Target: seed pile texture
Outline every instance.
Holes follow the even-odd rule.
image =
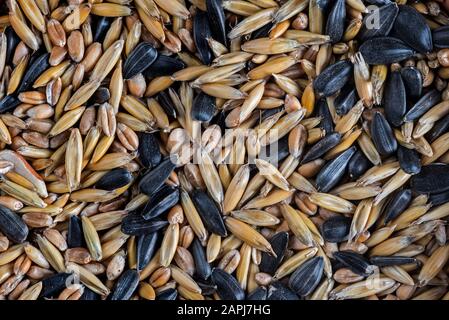
[[[0,6],[0,300],[297,300],[358,299],[381,300],[449,300],[449,242],[449,0],[5,0]]]

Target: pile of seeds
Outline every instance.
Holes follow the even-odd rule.
[[[160,299],[257,299],[266,300],[317,299],[449,299],[449,251],[447,222],[449,213],[449,1],[328,0],[7,0],[0,10],[0,300],[55,299]]]

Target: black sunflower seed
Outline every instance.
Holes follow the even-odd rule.
[[[397,217],[408,207],[411,202],[412,198],[412,193],[410,189],[404,189],[397,192],[394,196],[388,203],[384,210],[385,214],[384,222],[387,223],[391,221]]]
[[[197,283],[201,290],[201,294],[204,296],[205,295],[211,295],[215,294],[216,290],[216,286],[212,282],[210,279],[206,281],[204,280],[200,280],[194,279],[198,282]]]
[[[427,133],[426,137],[430,143],[431,142],[432,142],[443,134],[449,131],[449,115],[448,115],[443,118],[437,121],[430,131]]]
[[[201,190],[197,189],[192,191],[192,200],[205,226],[208,231],[219,235],[225,237],[227,233],[223,220],[222,216],[214,201],[204,192]]]
[[[267,288],[265,287],[258,287],[250,293],[248,295],[246,299],[251,301],[256,300],[260,301],[267,300],[268,294]]]
[[[362,255],[355,252],[349,251],[340,251],[333,253],[334,258],[355,273],[362,276],[368,276],[374,272],[373,268],[369,261]]]
[[[274,252],[276,253],[276,257],[267,253],[262,252],[262,256],[261,261],[259,265],[259,271],[267,273],[273,275],[277,269],[284,258],[288,243],[289,237],[287,232],[279,232],[274,235],[269,241],[272,247]]]
[[[396,3],[389,3],[382,6],[376,10],[372,11],[364,17],[363,24],[361,29],[359,35],[362,40],[366,40],[375,37],[383,36],[387,36],[390,32],[393,27],[394,22],[398,13],[399,9]],[[377,21],[379,25],[374,25]]]
[[[271,163],[271,164],[275,163],[280,162],[286,158],[290,153],[289,154],[288,141],[288,136],[285,136],[276,143],[276,142],[266,147],[265,146],[263,152],[258,155],[259,158]]]
[[[139,236],[137,238],[136,252],[137,260],[137,270],[143,270],[147,265],[153,257],[156,250],[157,243],[159,238],[159,232],[153,232],[148,234]]]
[[[168,76],[172,74],[185,68],[186,66],[184,62],[178,59],[168,56],[160,54],[156,59],[143,73],[144,76],[151,78],[162,76]]]
[[[275,25],[271,22],[267,24],[251,33],[250,39],[252,40],[255,39],[268,37],[269,33],[272,29],[274,26]]]
[[[409,149],[402,146],[398,147],[397,155],[400,166],[403,171],[409,174],[416,174],[420,172],[421,168],[421,161],[419,153],[417,151],[413,149]]]
[[[419,99],[407,113],[404,117],[404,121],[408,122],[413,121],[419,118],[431,108],[435,105],[441,101],[441,93],[436,90],[437,89],[432,89]]]
[[[148,168],[152,168],[156,166],[161,162],[162,156],[160,150],[158,141],[154,134],[150,133],[141,133],[139,136],[139,148],[138,146],[139,159],[143,166]]]
[[[446,25],[435,29],[432,32],[434,46],[437,48],[449,48],[449,26]]]
[[[167,289],[158,293],[156,297],[157,300],[176,300],[178,294],[177,290],[173,288],[168,288],[170,289]]]
[[[69,248],[83,247],[84,242],[84,238],[82,228],[81,220],[78,216],[74,215],[71,215],[69,220],[67,236],[67,244]]]
[[[96,300],[100,300],[101,296],[96,293],[87,287],[84,287],[84,290],[82,295],[80,299],[81,300],[91,301]]]
[[[421,73],[417,68],[413,67],[405,67],[400,70],[401,74],[405,87],[407,94],[407,96],[413,99],[417,99],[422,95],[423,83],[423,78]]]
[[[407,59],[411,57],[415,54],[414,50],[412,49],[400,40],[392,37],[377,37],[368,40],[361,45],[359,49],[365,59],[366,63],[373,65],[391,64],[397,62]]]
[[[314,257],[299,266],[294,273],[290,277],[289,282],[289,286],[298,296],[304,297],[312,293],[319,283],[321,279],[324,269],[324,261],[322,257]]]
[[[12,65],[12,62],[15,51],[17,46],[20,42],[21,41],[19,37],[17,35],[14,30],[11,26],[9,26],[5,28],[4,32],[5,34],[7,39],[7,43],[6,62],[8,65]]]
[[[177,204],[179,200],[179,189],[169,186],[164,186],[151,196],[150,199],[144,208],[142,212],[143,212],[142,216],[147,220],[149,220],[157,217],[163,213],[167,211]]]
[[[0,100],[0,113],[3,113],[14,110],[17,106],[21,104],[20,100],[15,97],[16,96],[11,95],[7,95],[7,96]]]
[[[380,112],[376,112],[373,119],[371,123],[371,134],[373,142],[379,154],[386,156],[396,152],[397,148],[397,142],[394,135],[392,130],[389,124],[385,118]]]
[[[371,265],[375,265],[381,267],[402,265],[418,263],[417,259],[412,257],[398,256],[374,256],[370,258]]]
[[[449,190],[449,165],[436,163],[421,167],[421,172],[411,177],[411,186],[412,190],[418,193],[426,193],[435,194],[444,192]]]
[[[40,297],[45,298],[49,298],[54,296],[58,294],[64,289],[66,288],[66,282],[68,278],[72,274],[68,273],[59,273],[54,275],[53,275],[46,278],[42,280],[42,291],[41,289]]]
[[[160,104],[164,110],[167,115],[172,117],[175,118],[176,118],[176,111],[174,107],[172,99],[171,99],[167,93],[168,92],[162,91],[164,92],[160,92],[157,97]]]
[[[389,122],[391,124],[396,127],[400,126],[403,122],[403,118],[407,111],[407,96],[405,86],[399,71],[391,72],[388,80],[385,86],[385,89],[383,97],[383,102],[386,118]]]
[[[316,185],[318,190],[323,192],[327,192],[337,185],[345,173],[346,169],[351,158],[356,151],[356,147],[352,145],[352,147],[346,150],[338,156],[332,160],[327,163],[320,171],[317,176],[316,181]]]
[[[322,98],[318,101],[317,106],[317,114],[320,118],[321,116],[321,121],[319,125],[324,131],[325,129],[325,133],[328,134],[332,133],[334,130],[334,125],[331,113],[330,114],[328,103],[327,105],[327,100],[323,98]]]
[[[40,75],[46,70],[50,67],[48,60],[49,60],[49,53],[45,53],[35,57],[34,61],[30,63],[28,67],[26,72],[23,77],[20,85],[16,92],[22,92],[31,89],[33,84]]]
[[[106,102],[110,99],[110,92],[108,88],[104,87],[100,87],[100,88],[96,90],[91,100],[93,104],[94,103],[102,104]]]
[[[347,114],[352,108],[356,103],[358,99],[357,91],[354,87],[353,83],[348,83],[343,87],[338,95],[334,100],[334,104],[337,114],[341,116]]]
[[[193,120],[204,122],[209,122],[213,117],[216,111],[216,107],[215,98],[201,91],[195,98],[192,106],[191,115]]]
[[[132,269],[124,271],[115,284],[114,288],[110,296],[110,300],[129,300],[136,289],[139,283],[139,275],[137,271]]]
[[[176,161],[172,161],[169,156],[153,169],[145,175],[142,178],[139,183],[139,187],[142,192],[150,196],[161,187],[168,178],[173,170],[175,169],[176,165]]]
[[[103,43],[105,37],[108,31],[113,20],[113,18],[105,17],[101,17],[101,16],[96,18],[95,26],[96,27],[91,29],[94,31],[93,37],[93,41],[96,42]]]
[[[340,41],[344,33],[345,29],[346,9],[345,4],[345,0],[336,0],[330,12],[327,20],[326,29],[326,34],[329,35],[332,43],[336,43]]]
[[[408,5],[399,5],[399,12],[394,23],[393,29],[392,31],[395,36],[403,41],[412,48],[421,53],[427,53],[433,50],[432,35],[431,30],[424,17],[414,8]]]
[[[449,202],[449,191],[445,191],[445,192],[433,194],[432,193],[429,197],[428,203],[432,203],[433,206],[437,206],[444,203]]]
[[[267,300],[277,300],[281,301],[286,300],[299,300],[299,298],[296,294],[296,293],[291,290],[279,281],[278,281],[271,283],[268,289],[268,293]]]
[[[327,97],[331,96],[340,90],[347,82],[351,78],[353,67],[352,63],[348,60],[341,60],[336,63],[329,66],[321,73],[316,78],[313,83],[314,88],[317,93],[321,96]]]
[[[207,15],[207,13],[202,11],[198,10],[196,14],[193,19],[193,35],[195,44],[201,60],[204,64],[209,65],[212,61],[212,55],[207,39],[211,38],[212,34]]]
[[[96,188],[106,190],[112,190],[117,189],[124,186],[128,184],[132,181],[132,176],[129,170],[122,168],[118,168],[113,170],[109,171],[102,177],[100,179],[95,185]]]
[[[128,56],[123,66],[123,75],[124,79],[129,79],[140,73],[144,72],[156,59],[158,55],[157,51],[151,44],[146,42],[142,42],[137,45],[131,52]]]
[[[369,160],[364,154],[363,152],[359,150],[352,156],[348,164],[348,171],[349,177],[353,180],[355,180],[362,176],[371,166],[371,162]]]
[[[243,290],[238,282],[235,277],[234,277],[223,270],[222,269],[214,268],[210,277],[217,287],[216,291],[219,297],[223,300],[242,300],[245,298],[245,294]]]
[[[195,238],[193,242],[192,241],[191,249],[195,264],[195,272],[198,277],[204,280],[207,280],[210,276],[212,272],[210,265],[207,261],[205,252],[203,247],[198,239],[199,238]]]
[[[323,155],[337,145],[341,140],[341,134],[335,132],[326,136],[310,148],[308,152],[305,155],[301,162],[302,163],[306,163],[314,160],[317,159]]]
[[[158,230],[163,228],[168,225],[168,221],[164,220],[157,219],[145,220],[140,213],[129,213],[123,220],[121,226],[121,231],[125,234],[129,235],[140,236],[152,233]]]
[[[206,0],[207,11],[207,15],[214,39],[220,42],[225,46],[227,46],[225,14],[223,9],[223,5],[222,0]]]
[[[352,219],[342,216],[335,216],[331,217],[324,222],[321,227],[323,237],[326,241],[334,243],[338,243],[344,241],[347,237],[349,233]]]
[[[15,213],[8,208],[0,204],[0,230],[7,238],[16,243],[21,243],[25,241],[28,235],[29,230],[27,226],[20,216]]]

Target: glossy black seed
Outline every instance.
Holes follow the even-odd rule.
[[[207,11],[207,15],[214,39],[220,42],[225,46],[227,46],[226,29],[225,13],[224,13],[222,0],[206,0]]]
[[[420,172],[412,177],[410,181],[412,190],[418,193],[426,193],[435,194],[444,192],[449,190],[449,165],[436,163],[425,166],[423,166]]]
[[[94,22],[95,27],[91,29],[94,31],[93,37],[93,41],[96,42],[103,43],[106,34],[110,28],[110,26],[113,20],[113,18],[105,17],[98,17],[97,16],[95,24]]]
[[[373,10],[368,14],[364,17],[363,24],[361,29],[359,35],[362,40],[366,40],[375,37],[386,36],[390,33],[399,10],[397,4],[391,2],[387,4],[382,6],[376,10]],[[376,22],[379,25],[375,25]]]
[[[123,75],[124,79],[129,79],[140,73],[144,72],[156,59],[158,55],[157,51],[151,44],[146,42],[142,42],[137,45],[131,52],[128,56],[123,66]]]
[[[349,177],[353,180],[355,180],[362,176],[372,165],[368,158],[366,157],[362,151],[357,151],[351,158],[348,165],[348,171]]]
[[[100,88],[96,90],[91,100],[93,104],[94,103],[102,104],[106,102],[110,99],[110,92],[108,88],[104,87],[100,87]]]
[[[204,280],[207,280],[210,276],[212,272],[210,265],[207,261],[207,260],[204,248],[201,244],[197,237],[195,238],[191,246],[191,251],[194,259],[195,267],[195,272],[196,276]]]
[[[229,274],[222,269],[214,268],[210,277],[217,287],[217,293],[221,300],[242,300],[245,298],[245,294],[243,290],[238,282],[235,277]]]
[[[163,228],[168,225],[168,221],[164,220],[157,219],[145,220],[140,213],[129,213],[123,220],[121,226],[121,231],[128,235],[140,236],[156,232],[158,230]]]
[[[396,18],[392,31],[395,36],[403,41],[412,48],[421,53],[427,53],[433,50],[432,35],[431,30],[424,17],[414,8],[408,5],[399,5],[399,12]]]
[[[362,54],[366,62],[367,63],[373,65],[391,64],[397,62],[407,59],[411,57],[415,54],[415,51],[400,40],[392,37],[377,37],[368,40],[361,44],[359,50]]]
[[[153,133],[141,133],[139,136],[139,142],[138,153],[139,159],[143,166],[148,168],[152,168],[156,166],[161,162],[162,156],[160,151],[159,144],[157,139]]]
[[[5,28],[4,32],[6,36],[7,39],[6,64],[11,65],[12,65],[12,62],[15,51],[17,46],[21,40],[20,39],[17,35],[14,30],[11,26],[9,26]]]
[[[449,115],[448,115],[443,118],[437,121],[430,131],[427,133],[426,137],[428,141],[428,142],[432,142],[439,137],[445,133],[449,131]]]
[[[208,122],[212,119],[216,112],[216,105],[215,101],[217,100],[213,97],[201,91],[195,98],[193,102],[191,113],[192,119],[198,121],[204,122]]]
[[[42,280],[42,289],[40,295],[41,298],[49,298],[58,295],[62,290],[66,288],[66,282],[68,278],[72,274],[68,273],[58,273]]]
[[[274,252],[276,253],[276,257],[265,252],[262,252],[262,256],[261,261],[259,265],[259,271],[267,273],[273,275],[279,266],[282,261],[284,257],[286,252],[289,239],[289,236],[287,232],[278,232],[269,241],[272,247]]]
[[[328,218],[322,225],[321,229],[323,237],[327,242],[338,243],[346,240],[350,230],[351,223],[352,219],[347,217],[341,216],[336,216]]]
[[[160,92],[157,97],[160,104],[164,110],[167,115],[173,118],[176,118],[176,111],[174,107],[172,99],[170,97],[167,92],[163,91],[164,92]]]
[[[306,163],[314,160],[317,159],[323,155],[337,145],[341,140],[341,134],[335,132],[326,136],[310,148],[308,152],[306,153],[301,162],[302,163]]]
[[[139,275],[137,271],[132,269],[124,271],[115,284],[114,288],[110,296],[110,300],[129,300],[136,289],[139,283]]]
[[[29,90],[33,87],[32,86],[39,76],[46,70],[50,67],[48,60],[49,60],[49,53],[44,53],[46,54],[41,54],[35,58],[33,62],[30,62],[26,72],[23,77],[20,85],[17,90],[18,93]]]
[[[20,100],[15,97],[16,96],[11,95],[7,95],[7,96],[0,100],[0,113],[4,113],[9,111],[13,111],[17,106],[21,104]]]
[[[16,243],[21,243],[25,241],[28,235],[29,229],[20,216],[8,208],[0,204],[0,230],[7,238]]]
[[[176,162],[171,160],[170,158],[166,158],[156,167],[142,177],[139,183],[139,187],[142,192],[150,196],[164,184],[165,180],[167,180],[171,173],[176,167]]]
[[[341,116],[346,114],[351,110],[358,100],[358,95],[353,83],[347,83],[342,89],[334,101],[334,106],[336,110],[337,114]]]
[[[267,300],[277,300],[281,301],[286,300],[299,300],[299,298],[296,294],[296,293],[291,290],[279,281],[278,281],[271,283],[268,289],[268,293]]]
[[[184,62],[178,59],[168,56],[160,54],[156,59],[143,73],[144,76],[151,78],[162,76],[171,76],[172,74],[185,68],[186,66]]]
[[[215,203],[206,193],[199,189],[197,189],[192,191],[191,197],[194,204],[205,226],[208,231],[219,235],[225,237],[227,233],[220,210],[217,207]]]
[[[312,293],[320,282],[324,269],[324,261],[322,257],[314,257],[299,266],[294,273],[290,277],[289,282],[289,286],[298,296],[304,297]]]
[[[407,96],[413,99],[417,99],[422,95],[423,85],[423,78],[421,73],[417,68],[413,67],[405,67],[400,70],[401,74],[405,87],[407,94]]]
[[[332,43],[336,43],[340,41],[344,33],[345,29],[346,9],[345,4],[345,0],[335,0],[332,8],[327,19],[326,30],[326,34],[329,35]]]
[[[368,276],[374,272],[373,268],[369,261],[362,255],[352,251],[339,251],[333,253],[334,258],[355,273],[362,276]]]
[[[67,237],[67,244],[69,248],[72,248],[83,247],[84,243],[84,238],[82,228],[81,220],[78,216],[74,215],[71,215],[69,221]]]
[[[179,189],[169,186],[164,186],[154,194],[152,196],[144,208],[142,212],[143,217],[147,220],[155,218],[167,211],[177,204],[179,200]]]
[[[445,25],[447,26],[442,26],[433,30],[432,33],[434,46],[437,48],[449,48],[449,26]]]
[[[405,172],[409,174],[416,174],[420,172],[421,168],[421,161],[419,153],[417,151],[413,149],[409,149],[402,146],[399,146],[397,153],[397,156],[401,169]]]
[[[118,168],[113,170],[109,171],[102,177],[100,179],[95,185],[96,188],[106,190],[113,190],[128,185],[132,180],[132,176],[129,170],[122,168]]]
[[[327,163],[320,171],[317,176],[316,181],[316,185],[318,190],[322,192],[327,192],[337,185],[340,181],[345,173],[346,169],[351,158],[356,151],[356,147],[352,145],[352,147],[346,150],[338,156],[332,160]]]
[[[156,250],[159,237],[159,232],[153,232],[148,234],[142,235],[137,237],[136,253],[137,257],[137,267],[138,271],[144,269],[148,264],[153,257]]]
[[[84,287],[84,290],[82,295],[80,299],[81,300],[92,301],[96,300],[100,300],[101,296],[96,293],[87,287]]]
[[[401,76],[400,72],[396,71],[392,71],[390,74],[384,89],[383,102],[386,118],[390,124],[396,127],[400,126],[403,122],[403,118],[407,111],[407,96],[405,86]]]
[[[418,263],[417,259],[412,257],[398,256],[374,256],[370,258],[370,260],[371,264],[377,266],[381,267],[392,266],[402,265],[409,264]]]
[[[266,287],[257,287],[256,289],[249,293],[246,299],[250,301],[258,300],[259,301],[267,300],[268,296],[268,292]]]
[[[352,77],[353,64],[348,60],[341,60],[336,63],[329,66],[319,75],[315,79],[313,83],[314,88],[318,95],[326,97],[330,96],[334,94],[340,90],[348,81]]]
[[[374,144],[377,150],[381,155],[386,156],[393,154],[397,149],[397,142],[394,135],[392,130],[389,124],[385,118],[380,112],[376,112],[373,119],[371,123],[371,136]]]
[[[431,108],[435,105],[441,101],[441,93],[436,90],[437,89],[432,89],[419,99],[414,105],[406,114],[404,117],[404,121],[408,122],[413,121],[417,119],[425,113]]]
[[[251,33],[250,39],[252,40],[255,39],[267,37],[274,26],[274,24],[270,22],[270,23],[267,24]]]
[[[408,208],[412,200],[412,191],[409,189],[404,189],[397,192],[394,196],[388,203],[384,210],[384,216],[385,214],[384,222],[387,223],[391,221],[397,217]]]
[[[432,203],[433,206],[437,206],[444,203],[449,202],[449,191],[445,191],[445,192],[433,194],[432,193],[429,197],[428,203]]]
[[[194,40],[199,56],[201,60],[204,64],[209,65],[212,61],[212,55],[207,39],[212,36],[211,28],[208,20],[207,13],[202,11],[198,10],[196,14],[193,19],[193,36]]]
[[[216,290],[216,286],[214,285],[210,279],[206,281],[204,280],[199,280],[195,278],[196,281],[201,290],[201,294],[204,296],[207,296],[215,294]]]
[[[178,294],[177,290],[173,288],[168,288],[170,289],[167,289],[158,293],[156,297],[156,300],[176,300]]]
[[[328,134],[332,133],[334,130],[334,125],[331,113],[330,114],[329,108],[327,103],[327,99],[322,98],[318,101],[317,106],[317,114],[320,118],[321,116],[321,121],[319,125],[324,131],[325,129],[325,133]]]

